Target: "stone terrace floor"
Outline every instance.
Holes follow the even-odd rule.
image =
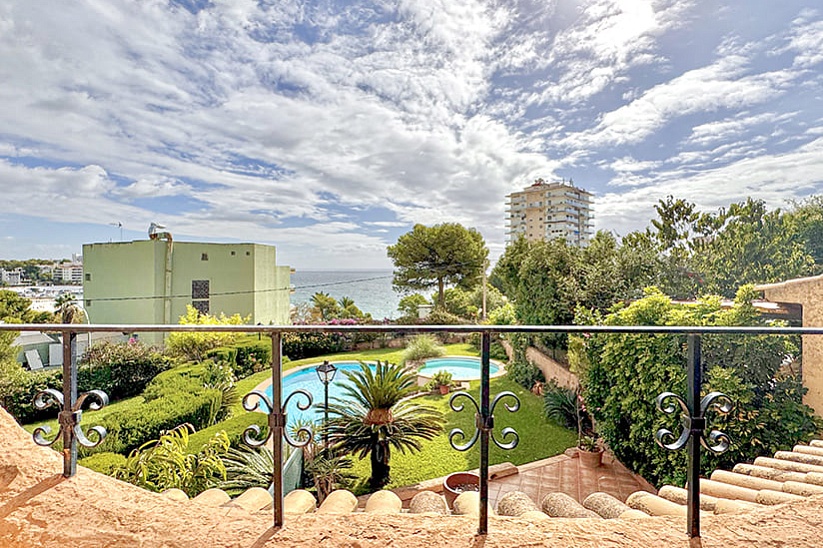
[[[609,453],[604,453],[601,466],[597,468],[588,468],[581,466],[575,449],[570,449],[564,454],[517,467],[520,473],[489,481],[489,497],[492,507],[496,508],[498,499],[510,491],[522,491],[539,505],[546,495],[553,492],[564,492],[581,503],[592,492],[606,492],[624,502],[631,493],[641,490],[656,492],[654,488],[643,479],[631,473]]]

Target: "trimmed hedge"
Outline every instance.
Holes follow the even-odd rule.
[[[90,454],[105,451],[127,454],[147,441],[158,438],[163,431],[172,429],[183,423],[189,423],[197,430],[211,425],[220,407],[223,393],[215,389],[206,389],[201,386],[199,391],[194,393],[180,392],[168,393],[135,408],[106,415],[100,422],[108,432],[108,436],[101,445],[86,452]]]

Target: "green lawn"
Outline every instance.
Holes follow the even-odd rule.
[[[512,426],[521,438],[516,449],[505,451],[490,443],[490,464],[509,462],[519,465],[559,454],[568,448],[576,445],[576,433],[546,420],[542,410],[542,398],[534,395],[506,377],[491,380],[491,400],[502,391],[513,391],[521,401],[521,408],[515,413],[508,412],[502,403],[512,403],[510,398],[500,401],[495,410],[495,437],[503,443],[511,439],[501,439],[501,429]],[[454,428],[460,428],[468,437],[464,440],[456,439],[458,443],[468,441],[474,432],[474,407],[464,397],[457,400],[465,404],[462,412],[458,413],[451,410],[448,404],[449,396],[425,396],[424,400],[442,411],[446,418],[446,425],[443,433],[429,442],[424,442],[422,451],[418,453],[401,453],[393,450],[391,457],[391,482],[389,488],[415,484],[424,480],[447,475],[452,472],[471,470],[479,467],[479,442],[466,452],[460,452],[453,449],[448,440],[448,433]],[[360,494],[368,491],[367,481],[370,475],[369,457],[355,461],[353,471],[359,478],[355,491]],[[479,401],[479,380],[471,383],[470,393]]]

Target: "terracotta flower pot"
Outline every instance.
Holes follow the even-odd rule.
[[[440,385],[439,387],[440,393],[441,395],[445,395],[449,393],[450,391],[450,386],[448,385]]]
[[[599,448],[594,451],[588,451],[578,448],[578,454],[581,466],[588,468],[596,468],[601,466],[603,450]]]
[[[468,472],[457,472],[451,474],[444,479],[444,494],[449,508],[451,508],[457,496],[466,491],[479,491],[480,477],[476,474]]]

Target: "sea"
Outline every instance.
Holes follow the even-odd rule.
[[[313,295],[318,292],[324,292],[338,300],[345,296],[353,299],[356,306],[366,313],[370,313],[375,320],[395,319],[400,316],[397,306],[402,295],[393,291],[391,283],[393,272],[389,270],[303,271],[297,270],[291,277],[291,283],[294,287],[294,292],[290,296],[290,304],[310,303]],[[61,286],[27,287],[8,287],[33,300],[32,309],[54,312],[54,299],[59,295],[66,292],[74,293],[79,302],[83,299],[82,286]]]
[[[392,289],[392,280],[393,274],[391,270],[355,270],[325,271],[297,270],[290,276],[294,291],[290,297],[291,304],[311,303],[312,296],[318,292],[323,292],[338,300],[344,297],[350,297],[359,309],[372,315],[375,320],[395,319],[400,316],[397,306],[402,295]]]

